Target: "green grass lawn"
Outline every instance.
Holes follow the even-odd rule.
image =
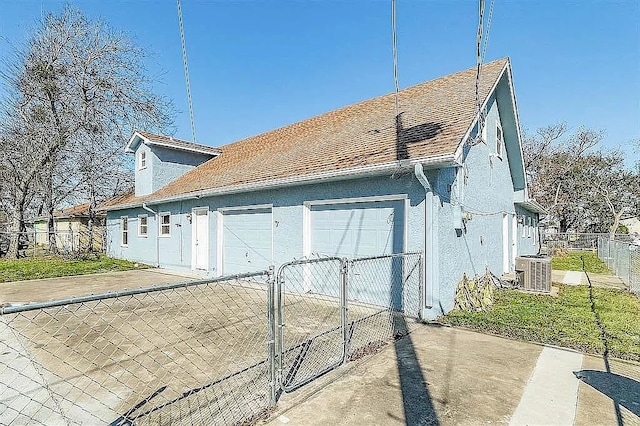
[[[589,251],[572,251],[564,255],[554,256],[552,259],[552,269],[554,270],[583,271],[582,262],[582,257],[584,257],[585,265],[585,271],[592,273],[610,273],[610,272],[605,263],[598,258],[596,253]]]
[[[98,273],[136,269],[135,264],[131,262],[123,260],[113,259],[103,255],[83,259],[71,260],[60,257],[53,256],[17,259],[17,260],[0,259],[0,282],[5,282],[57,277]],[[137,268],[146,268],[146,265],[139,264]]]
[[[453,311],[440,319],[441,322],[517,339],[561,346],[576,349],[584,352],[600,354],[604,352],[605,345],[601,337],[601,330],[591,307],[588,286],[560,286],[559,296],[530,293],[514,290],[496,290],[494,306],[487,312],[471,312]],[[593,287],[593,291],[596,311],[603,325],[610,354],[615,357],[640,361],[640,298],[621,290],[598,288]]]

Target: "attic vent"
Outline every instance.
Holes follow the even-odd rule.
[[[534,256],[524,256],[522,257],[517,257],[515,268],[520,282],[524,289],[527,290],[545,292],[550,292],[551,288],[551,258]]]

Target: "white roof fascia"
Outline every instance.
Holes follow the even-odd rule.
[[[131,149],[131,146],[136,138],[137,137],[147,141],[149,140],[136,131],[133,134],[125,147],[125,152],[127,153],[131,153],[135,152]]]
[[[473,129],[477,123],[479,117],[476,113],[472,122],[465,133],[455,153],[456,159],[460,159],[459,163],[461,163],[462,155],[464,147],[469,138],[471,133]],[[495,91],[503,75],[508,68],[511,61],[508,61],[503,68],[496,79],[491,89],[482,104],[481,109],[482,110],[486,107],[491,96]]]
[[[146,142],[147,140],[150,145],[165,147],[170,149],[183,151],[199,153],[215,157],[219,156],[221,152],[210,152],[209,150],[203,149],[184,147],[174,145],[166,143],[156,141],[151,139],[145,138]],[[215,149],[214,147],[210,149]]]

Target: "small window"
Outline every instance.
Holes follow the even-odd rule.
[[[125,217],[121,217],[121,245],[123,246],[127,246],[128,244],[128,217],[124,216]]]
[[[496,153],[499,158],[502,158],[503,151],[504,145],[504,141],[503,132],[499,122],[497,122],[496,129]]]
[[[145,169],[147,164],[146,154],[146,150],[142,150],[139,155],[139,169]]]
[[[171,214],[169,213],[161,213],[159,216],[159,222],[160,226],[159,231],[160,236],[170,236],[171,224]]]
[[[143,237],[147,237],[148,235],[148,216],[146,215],[139,215],[138,218],[138,236]]]

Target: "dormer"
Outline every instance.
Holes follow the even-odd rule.
[[[190,170],[221,154],[220,149],[193,143],[173,138],[173,137],[136,131],[130,139],[125,149],[127,153],[135,154],[135,196],[149,195],[180,177]]]

